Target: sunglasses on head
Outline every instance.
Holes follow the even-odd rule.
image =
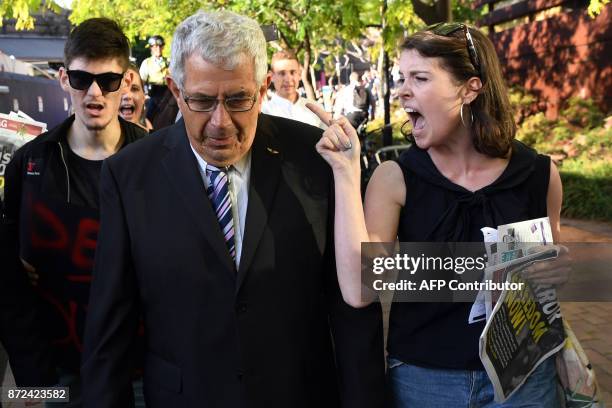
[[[457,31],[462,30],[465,36],[468,53],[471,62],[480,78],[482,78],[481,67],[475,45],[468,27],[466,24],[462,23],[450,22],[452,23],[437,23],[426,28],[426,30],[431,32],[434,34],[446,37],[450,36]]]
[[[95,81],[103,92],[116,92],[120,87],[125,73],[118,74],[118,73],[109,72],[95,75],[85,71],[77,70],[67,70],[67,73],[70,85],[73,89],[80,90],[88,90],[91,84]]]

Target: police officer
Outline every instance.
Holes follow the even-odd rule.
[[[163,98],[167,90],[165,79],[168,73],[168,61],[162,54],[165,43],[163,37],[155,35],[148,39],[148,46],[151,52],[151,56],[143,61],[140,67],[140,75],[147,90],[149,98],[146,105],[147,119],[152,121],[160,106],[160,102]]]

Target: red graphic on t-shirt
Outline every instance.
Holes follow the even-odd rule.
[[[70,258],[74,266],[79,269],[91,269],[93,266],[93,256],[97,241],[97,236],[99,229],[99,221],[91,218],[84,218],[79,220],[75,237],[71,245],[70,234],[65,224],[61,221],[59,217],[49,209],[42,203],[35,203],[33,206],[33,211],[44,224],[49,232],[45,238],[39,235],[36,230],[32,230],[31,241],[33,249],[52,249],[60,251],[70,251]]]
[[[33,172],[35,171],[36,163],[30,160],[29,160],[27,164],[27,172]]]

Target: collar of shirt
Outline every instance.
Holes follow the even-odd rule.
[[[282,107],[286,109],[290,109],[293,105],[298,103],[300,99],[299,95],[296,103],[293,103],[289,100],[285,98],[279,96],[278,94],[274,93],[270,99],[269,103],[272,105],[276,105]]]
[[[237,162],[230,166],[230,170],[227,176],[231,178],[231,173],[235,170],[241,178],[245,178],[246,174],[250,170],[251,156],[251,152],[249,151]],[[206,188],[208,186],[208,178],[206,175],[206,171],[207,163],[196,151],[190,143],[190,147],[197,161],[200,172],[204,180]]]
[[[158,57],[153,57],[153,61],[157,64],[160,65],[165,64],[165,58],[162,56]]]

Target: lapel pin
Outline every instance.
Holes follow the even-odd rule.
[[[279,154],[279,151],[273,149],[269,147],[267,147],[267,151],[271,153],[272,154]]]

